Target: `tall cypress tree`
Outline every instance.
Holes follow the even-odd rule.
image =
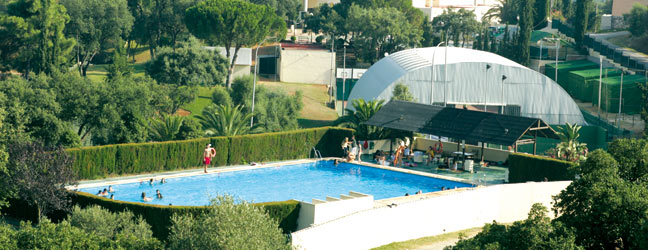
[[[533,26],[534,4],[534,0],[522,0],[520,7],[519,30],[517,40],[516,52],[516,56],[518,63],[525,65],[525,66],[529,64],[530,53],[529,49],[530,38]]]
[[[545,28],[547,24],[546,19],[549,13],[549,0],[535,0],[534,8],[535,10],[535,14],[533,19],[534,21],[534,29],[540,29]]]
[[[592,0],[577,0],[576,12],[574,18],[574,32],[573,36],[576,43],[576,47],[579,49],[583,49],[583,39],[587,29],[588,25],[588,21],[591,10],[591,6]]]

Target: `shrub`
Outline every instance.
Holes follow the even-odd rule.
[[[284,132],[227,137],[216,137],[164,142],[123,144],[69,149],[66,151],[76,159],[72,167],[80,179],[96,179],[110,176],[134,174],[192,168],[201,166],[203,149],[207,143],[211,143],[217,152],[212,162],[216,166],[232,165],[255,161],[271,161],[307,158],[313,147],[321,151],[322,156],[337,156],[342,154],[339,144],[342,138],[351,136],[353,130],[347,129],[325,127]]]
[[[270,218],[262,209],[244,201],[236,201],[230,196],[219,196],[213,200],[206,213],[197,216],[189,215],[172,216],[172,222],[171,233],[168,241],[170,249],[287,249],[291,248],[275,221]]]
[[[324,38],[324,36],[322,35],[320,35],[315,38],[317,39],[315,39],[317,44],[321,44]]]
[[[549,181],[574,180],[574,174],[569,169],[577,164],[575,163],[544,157],[517,153],[513,153],[508,156],[509,174],[509,183],[518,183],[530,181],[543,181],[546,177]]]
[[[215,105],[225,105],[225,106],[233,104],[230,95],[227,90],[227,89],[221,86],[215,86],[213,90],[212,97],[212,103]]]
[[[71,213],[66,220],[70,224],[87,232],[91,232],[97,235],[109,238],[114,240],[120,237],[134,237],[138,239],[152,239],[152,232],[149,225],[140,217],[136,218],[132,212],[128,211],[113,213],[96,205],[92,205],[82,209],[78,206],[74,207]]]

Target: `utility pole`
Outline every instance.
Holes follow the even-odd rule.
[[[346,96],[345,95],[345,88],[346,70],[346,44],[344,44],[343,47],[343,79],[342,102],[342,116],[346,115],[345,114],[345,104],[347,100]]]
[[[601,101],[601,97],[602,79],[602,67],[603,63],[602,58],[603,57],[599,56],[600,66],[599,87],[598,94],[598,112],[597,110],[599,121],[601,116],[600,115]]]

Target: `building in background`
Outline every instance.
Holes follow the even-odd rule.
[[[404,83],[413,95],[416,102],[420,103],[449,106],[537,118],[542,119],[551,124],[562,124],[567,123],[585,125],[586,123],[580,109],[567,92],[547,76],[493,53],[470,49],[451,47],[447,48],[447,65],[445,58],[446,48],[421,48],[404,50],[391,54],[374,64],[365,72],[352,89],[348,99],[349,103],[358,98],[369,100],[379,99],[391,100],[394,87],[397,83]]]
[[[235,62],[234,71],[232,75],[232,79],[243,76],[251,74],[252,58],[252,48],[240,48],[237,54],[237,57]],[[205,47],[206,49],[211,50],[217,50],[222,56],[227,58],[226,51],[224,47]],[[230,55],[234,55],[234,48],[230,48]],[[232,63],[232,59],[230,57],[229,62]]]
[[[436,16],[443,14],[444,10],[449,9],[457,10],[461,9],[465,9],[474,12],[477,20],[481,21],[481,19],[486,12],[490,9],[499,3],[495,0],[412,0],[412,6],[419,9],[428,17],[431,22]]]
[[[648,0],[614,0],[612,4],[612,16],[623,16],[623,14],[625,14],[629,13],[635,3],[639,3],[644,5],[648,5]]]
[[[336,83],[334,81],[335,76],[334,72],[335,68],[335,54],[320,45],[310,44],[281,43],[262,47],[259,48],[258,60],[259,64],[259,75],[269,80],[285,82],[331,85]]]

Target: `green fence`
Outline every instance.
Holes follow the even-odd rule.
[[[621,84],[621,76],[611,77],[602,80],[601,93],[601,109],[607,112],[615,113],[619,112],[619,100],[622,96],[622,107],[621,112],[628,114],[640,114],[642,107],[642,92],[638,85],[643,84],[647,84],[647,79],[641,75],[623,75],[623,84]],[[598,88],[593,88],[592,95],[597,97],[592,99],[593,105],[598,105]],[[589,81],[598,86],[598,79]],[[623,93],[621,97],[621,86],[623,87]]]
[[[617,76],[621,74],[621,71],[613,68],[606,68],[602,70],[598,69],[593,69],[573,71],[569,73],[567,78],[568,82],[567,86],[568,86],[567,92],[574,98],[578,99],[585,102],[592,102],[593,98],[598,96],[593,96],[594,90],[598,90],[598,83],[599,77],[605,78]],[[591,82],[590,80],[596,80]]]
[[[155,172],[194,168],[202,165],[202,153],[206,144],[210,142],[216,150],[216,156],[213,160],[213,166],[223,166],[255,162],[285,160],[301,158],[308,158],[313,147],[317,148],[323,156],[340,156],[342,152],[339,144],[344,137],[350,137],[354,131],[348,129],[329,127],[281,132],[227,137],[217,137],[189,140],[149,143],[123,144],[92,147],[75,148],[66,150],[76,159],[72,166],[80,179],[97,179],[114,176]]]
[[[336,99],[339,100],[344,100],[344,101],[348,100],[349,95],[351,91],[359,79],[346,79],[344,80],[340,78],[336,78]],[[343,88],[343,81],[344,83],[344,89]],[[343,91],[344,91],[344,95],[343,96]]]
[[[582,126],[579,132],[580,136],[579,141],[583,143],[586,143],[589,151],[592,151],[596,149],[607,149],[607,132],[604,128],[597,126]],[[555,148],[560,141],[559,140],[544,138],[538,138],[536,145],[536,151],[538,155],[542,155],[551,148]],[[518,151],[520,152],[532,154],[533,152],[533,144],[527,144],[518,146]],[[559,127],[564,127],[564,125],[553,125],[551,126],[554,130],[559,131]]]
[[[557,83],[566,90],[569,90],[568,84],[569,84],[568,80],[568,76],[571,71],[576,71],[588,69],[599,68],[598,64],[591,62],[587,60],[580,60],[576,61],[572,61],[562,62],[557,65],[555,63],[545,64],[545,75],[546,75],[553,80],[556,81],[555,77],[555,73],[556,67],[558,68],[558,79]]]

